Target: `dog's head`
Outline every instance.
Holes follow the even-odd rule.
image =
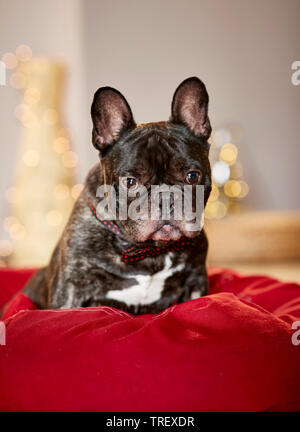
[[[174,209],[178,203],[183,208],[184,196],[181,200],[177,192],[187,189],[192,190],[192,211],[202,212],[196,216],[203,222],[203,205],[198,210],[195,201],[196,185],[202,185],[204,206],[209,196],[211,188],[210,164],[208,158],[209,146],[207,142],[211,132],[210,122],[208,116],[208,95],[204,84],[195,76],[182,82],[175,92],[172,103],[170,121],[136,125],[129,105],[121,93],[111,87],[102,87],[95,94],[91,110],[93,125],[93,144],[99,152],[105,185],[116,192],[117,202],[116,211],[118,223],[135,243],[153,241],[158,243],[178,240],[182,237],[192,238],[200,233],[203,223],[196,229],[191,229],[190,219],[185,218],[184,210],[181,219]],[[163,193],[158,193],[153,200],[153,192],[162,185],[169,187],[175,186],[168,198],[170,206],[167,219],[164,212]],[[120,217],[120,196],[124,197],[124,193],[129,195],[126,201],[127,214]],[[133,209],[141,211],[139,217],[129,217]],[[190,188],[183,187],[190,184]]]

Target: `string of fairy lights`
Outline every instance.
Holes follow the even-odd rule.
[[[241,163],[238,159],[238,147],[232,142],[234,135],[239,136],[241,135],[240,127],[231,125],[231,130],[224,128],[213,131],[210,141],[211,146],[210,153],[210,159],[212,171],[212,191],[205,210],[205,215],[206,219],[221,219],[231,213],[240,213],[243,209],[243,204],[242,200],[249,194],[249,186],[243,178],[243,167]]]
[[[10,86],[14,89],[22,91],[23,95],[21,103],[17,105],[14,111],[14,116],[24,128],[29,129],[34,128],[38,120],[34,113],[34,109],[40,102],[41,96],[40,92],[37,88],[29,87],[27,81],[26,76],[22,71],[22,64],[32,60],[32,49],[26,45],[21,45],[16,48],[15,53],[9,52],[5,53],[1,59],[10,73],[9,82]],[[14,252],[16,242],[26,236],[26,228],[15,215],[7,215],[2,222],[2,226],[4,231],[4,238],[0,239],[0,268],[9,264],[10,258]],[[70,132],[67,128],[60,129],[52,144],[53,151],[60,156],[62,165],[66,168],[72,170],[78,165],[79,159],[77,154],[71,150]],[[62,183],[55,185],[53,192],[54,196],[57,200],[66,200],[71,198],[75,201],[82,190],[83,184],[76,184],[72,185]],[[21,162],[24,166],[33,168],[38,166],[43,156],[35,149],[29,149],[23,153]],[[10,186],[7,190],[5,196],[8,207],[21,202],[23,198],[20,190],[14,186]],[[51,209],[43,216],[47,223],[52,226],[58,226],[62,224],[63,220],[63,215],[56,209]],[[59,123],[59,115],[57,111],[50,108],[46,108],[43,113],[42,121],[48,125],[54,125]]]

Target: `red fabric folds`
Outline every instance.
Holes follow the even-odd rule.
[[[37,310],[27,297],[19,293],[15,296],[5,310],[6,346],[0,346],[0,410],[20,411],[231,411],[300,410],[300,345],[292,344],[292,323],[300,318],[300,286],[293,283],[282,283],[266,277],[254,276],[243,277],[229,270],[209,269],[209,279],[211,288],[210,295],[172,307],[158,315],[145,315],[135,317],[113,308],[103,307],[67,310]],[[18,292],[29,276],[29,272],[22,272],[2,270],[0,274],[0,298],[2,302]]]

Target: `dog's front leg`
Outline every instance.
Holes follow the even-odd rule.
[[[49,303],[48,307],[52,309],[69,309],[83,306],[84,300],[83,296],[78,292],[78,289],[75,284],[69,281],[68,282],[64,282],[60,281],[55,287],[55,289],[50,292]]]
[[[208,280],[206,268],[205,263],[198,269],[192,270],[190,274],[186,280],[184,284],[184,294],[182,300],[182,302],[201,297],[206,295],[208,291],[209,286],[208,285]]]

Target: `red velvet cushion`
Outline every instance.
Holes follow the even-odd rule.
[[[300,287],[296,284],[281,283],[265,277],[242,277],[230,271],[210,270],[211,295],[175,306],[160,314],[134,317],[118,310],[106,307],[66,310],[34,310],[35,306],[23,295],[18,294],[6,310],[7,337],[5,346],[0,346],[0,410],[81,411],[227,411],[300,410],[300,347],[292,344],[292,322],[300,319]],[[8,290],[11,295],[18,290],[28,277],[27,273],[1,271],[0,276],[0,292]]]

